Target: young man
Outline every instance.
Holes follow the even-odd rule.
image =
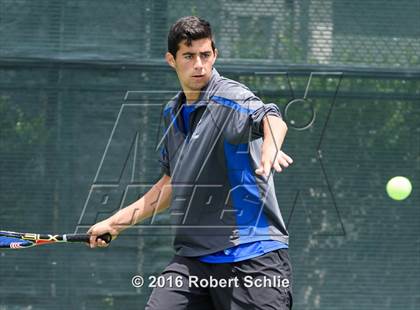
[[[171,206],[171,215],[175,230],[174,246],[176,254],[162,274],[165,286],[154,289],[145,309],[291,309],[292,303],[291,288],[291,268],[288,256],[288,235],[275,196],[271,167],[279,172],[293,162],[281,149],[287,128],[276,105],[263,103],[245,86],[235,81],[224,78],[213,68],[218,53],[213,40],[210,24],[202,19],[190,16],[182,18],[171,27],[168,37],[168,51],[165,59],[177,73],[182,89],[166,106],[163,112],[166,130],[160,161],[164,175],[142,198],[103,221],[91,227],[91,247],[106,246],[104,241],[95,237],[107,233],[117,236],[123,229]]]

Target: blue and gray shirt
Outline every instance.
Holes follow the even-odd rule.
[[[224,254],[243,250],[248,243],[247,250],[254,248],[258,251],[283,247],[288,247],[288,234],[280,212],[275,194],[273,180],[253,173],[259,165],[263,132],[262,120],[265,115],[270,114],[281,116],[276,104],[264,104],[245,86],[235,81],[222,77],[213,69],[212,76],[206,87],[202,90],[199,100],[194,103],[194,109],[188,113],[188,126],[184,126],[182,106],[186,98],[181,91],[165,106],[164,113],[165,133],[160,161],[164,173],[171,176],[172,191],[171,216],[175,231],[174,247],[178,256],[202,256],[204,261],[228,261],[233,258],[220,257]]]

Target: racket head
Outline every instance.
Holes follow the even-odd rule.
[[[36,245],[34,240],[32,240],[24,239],[25,235],[26,234],[8,231],[0,231],[0,249],[19,249],[32,247]]]

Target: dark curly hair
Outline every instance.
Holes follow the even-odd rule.
[[[196,40],[200,39],[207,38],[211,39],[213,52],[215,49],[215,45],[210,24],[209,22],[203,19],[199,18],[195,16],[187,16],[181,18],[174,23],[171,27],[168,36],[168,52],[172,54],[174,58],[176,58],[176,54],[179,49],[179,45],[182,41],[186,40],[186,46],[192,46],[192,40]]]

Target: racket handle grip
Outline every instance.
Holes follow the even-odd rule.
[[[66,237],[67,241],[70,242],[89,242],[91,235],[87,234],[67,234]],[[112,240],[112,238],[111,234],[107,233],[97,237],[97,239],[99,238],[103,240],[107,243],[110,243]]]

